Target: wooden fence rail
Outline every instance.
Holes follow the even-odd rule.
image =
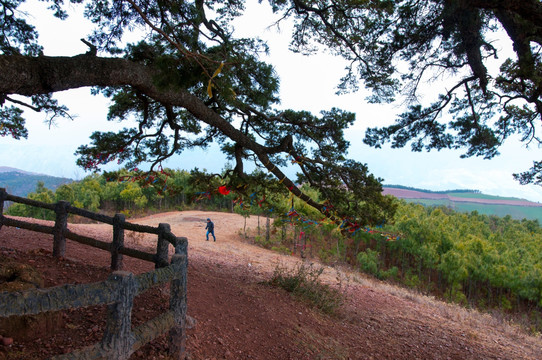
[[[5,225],[53,235],[53,256],[62,257],[65,253],[66,239],[111,252],[111,267],[113,271],[107,281],[97,283],[76,285],[65,285],[47,289],[36,289],[19,292],[0,292],[0,317],[7,317],[15,315],[30,315],[50,311],[56,311],[104,304],[108,305],[106,328],[101,342],[81,350],[55,357],[54,359],[112,359],[125,360],[140,347],[166,332],[169,334],[169,350],[171,358],[178,359],[184,358],[186,337],[186,284],[188,259],[187,254],[187,238],[172,235],[169,224],[160,224],[156,227],[127,223],[123,214],[117,214],[113,217],[94,213],[71,206],[68,202],[62,201],[55,204],[48,204],[8,194],[4,189],[0,188],[0,229]],[[170,310],[132,330],[131,321],[131,313],[134,297],[153,286],[170,281]],[[40,225],[3,216],[4,201],[11,201],[52,210],[57,214],[54,226]],[[114,230],[111,243],[74,233],[69,230],[67,224],[68,214],[74,214],[112,225]],[[150,233],[158,236],[156,253],[152,254],[124,246],[124,229],[139,232]],[[123,254],[155,263],[156,270],[136,276],[130,273],[121,271]],[[168,244],[174,245],[175,252],[169,264],[168,259]]]
[[[183,237],[177,237],[171,233],[169,224],[161,224],[157,227],[126,222],[124,214],[117,214],[113,217],[92,212],[72,206],[68,202],[60,201],[55,204],[49,204],[8,194],[4,189],[0,187],[0,229],[5,225],[53,235],[53,257],[61,257],[65,256],[66,239],[68,239],[87,245],[111,252],[111,270],[122,270],[122,255],[126,255],[155,263],[156,268],[167,265],[168,244],[172,244],[178,252],[182,252],[182,248],[186,247],[187,239]],[[54,226],[40,225],[3,216],[3,204],[6,200],[32,206],[39,207],[54,211],[56,215]],[[93,220],[113,225],[113,242],[106,242],[72,232],[68,228],[67,218],[69,214],[78,215]],[[124,230],[154,234],[158,236],[157,249],[155,254],[146,253],[136,249],[124,247]]]

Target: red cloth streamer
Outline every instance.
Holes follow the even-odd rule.
[[[230,192],[230,190],[224,185],[223,185],[218,188],[220,193],[220,194],[224,195],[228,195]]]

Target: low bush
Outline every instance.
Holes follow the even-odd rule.
[[[310,264],[300,263],[293,269],[288,269],[280,264],[276,266],[272,277],[268,284],[282,288],[327,314],[332,314],[336,312],[343,303],[344,299],[341,291],[319,281],[319,278],[324,269],[321,267],[317,268]]]

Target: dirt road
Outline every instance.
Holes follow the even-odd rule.
[[[334,285],[339,277],[345,289],[346,303],[336,316],[328,316],[308,307],[285,292],[265,284],[277,265],[292,267],[299,262],[298,258],[282,255],[254,246],[241,237],[245,219],[235,214],[194,211],[166,213],[128,221],[135,223],[153,225],[169,223],[174,234],[187,237],[189,241],[188,314],[197,321],[189,333],[187,345],[191,359],[506,359],[542,359],[542,340],[525,334],[513,327],[502,324],[487,315],[478,314],[369,279],[342,269],[326,268],[323,280]],[[0,246],[2,256],[35,265],[44,275],[47,286],[78,282],[91,282],[106,277],[110,261],[108,253],[68,241],[66,259],[58,261],[51,258],[52,236],[4,227],[0,231]],[[99,341],[102,323],[99,309],[82,313],[66,312],[64,324],[49,333],[39,334],[31,340],[14,339],[14,345],[0,348],[0,359],[23,359],[19,355],[23,350],[37,359],[44,358]],[[162,294],[154,294],[134,306],[133,318],[138,319],[153,309],[163,309],[168,299]],[[162,338],[136,352],[131,359],[164,359],[168,343]],[[70,225],[71,230],[111,242],[111,227],[107,225]],[[142,248],[154,248],[155,237],[126,233],[126,245]],[[138,273],[152,269],[154,265],[132,259],[125,259],[126,270]],[[205,241],[205,221],[209,216],[215,224],[217,242]],[[254,232],[257,227],[257,217],[250,217],[246,226]]]

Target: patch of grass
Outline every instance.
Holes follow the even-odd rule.
[[[320,276],[325,269],[321,267],[317,268],[310,264],[300,263],[294,268],[290,270],[280,264],[276,266],[272,278],[268,283],[273,286],[279,287],[291,293],[327,314],[334,314],[340,307],[344,301],[343,295],[340,290],[332,287],[319,281]]]
[[[272,246],[271,249],[272,251],[277,252],[284,255],[290,255],[291,251],[289,248],[283,245],[278,245],[280,246]]]

